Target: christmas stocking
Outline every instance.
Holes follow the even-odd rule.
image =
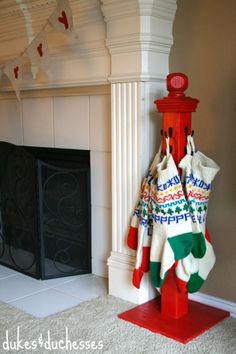
[[[134,250],[137,250],[138,244],[138,230],[139,222],[141,215],[141,210],[143,205],[145,201],[144,200],[146,197],[146,203],[148,199],[145,193],[149,192],[149,186],[152,180],[156,173],[156,167],[159,162],[160,162],[161,158],[161,146],[160,146],[158,151],[154,158],[154,159],[149,169],[147,174],[142,183],[140,196],[138,204],[135,209],[132,218],[127,238],[127,243],[128,247]]]
[[[140,198],[139,203],[132,218],[131,225],[128,236],[128,245],[132,247],[137,249],[136,256],[136,261],[135,268],[133,274],[133,285],[138,288],[140,287],[140,283],[143,275],[143,272],[147,272],[149,269],[150,253],[150,249],[152,232],[152,217],[149,210],[150,185],[156,173],[156,165],[160,162],[161,158],[161,146],[158,152],[155,157],[152,163],[148,173],[142,184],[141,190],[141,194]]]
[[[208,232],[206,229],[206,252],[203,258],[197,260],[197,266],[191,268],[191,275],[187,285],[187,289],[189,293],[193,293],[199,290],[203,284],[214,265],[215,263],[215,256],[210,237]]]
[[[180,261],[176,269],[177,280],[180,291],[185,292],[187,291],[192,292],[198,291],[193,289],[199,289],[215,263],[215,255],[205,226],[208,203],[211,187],[211,183],[219,169],[218,165],[199,151],[195,153],[195,149],[193,139],[190,135],[187,138],[187,155],[182,160],[179,165],[182,170],[182,178],[185,184],[185,189],[190,210],[192,222],[192,226],[194,238],[193,248],[190,255],[185,259]],[[202,269],[201,273],[204,278],[199,279],[199,272],[200,268]],[[186,287],[187,281],[189,286]]]
[[[181,178],[183,182],[185,192],[187,196],[187,201],[189,206],[191,217],[192,222],[193,240],[194,241],[192,250],[191,251],[195,258],[202,258],[206,251],[206,247],[204,235],[203,231],[200,224],[201,224],[198,218],[198,211],[199,205],[197,204],[198,200],[194,197],[195,193],[195,189],[198,194],[198,188],[197,191],[193,182],[194,181],[193,176],[193,169],[192,165],[193,163],[193,156],[196,156],[195,152],[195,148],[192,136],[187,136],[187,153],[184,158],[180,162],[178,167],[182,169],[182,174]]]
[[[177,260],[183,259],[189,255],[193,246],[193,238],[190,213],[183,190],[178,171],[172,156],[169,151],[169,137],[166,141],[167,148],[166,155],[157,167],[157,171],[158,179],[155,193],[151,193],[152,206],[153,212],[153,231],[150,258],[150,274],[153,284],[156,288],[160,289],[164,281],[168,271]]]
[[[184,293],[188,292],[193,293],[199,290],[203,284],[215,263],[215,256],[210,235],[206,229],[205,238],[206,246],[206,250],[205,254],[201,259],[193,257],[192,252],[185,258],[179,261],[175,270],[177,278],[176,279],[178,287],[180,292]]]

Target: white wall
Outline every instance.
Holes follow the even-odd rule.
[[[86,96],[56,97],[34,98],[26,98],[22,100],[20,110],[20,104],[14,99],[8,99],[0,100],[0,140],[20,145],[65,148],[82,149],[91,150],[91,183],[92,223],[92,272],[98,275],[107,276],[107,267],[106,262],[111,250],[111,146],[110,95],[88,95]]]

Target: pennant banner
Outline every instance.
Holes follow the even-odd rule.
[[[57,30],[59,30],[67,34],[71,34],[73,29],[73,24],[72,13],[68,0],[58,0],[57,3],[57,7],[49,18],[49,22],[53,28],[54,27]]]
[[[26,51],[30,59],[32,66],[37,66],[39,71],[40,68],[41,69],[45,71],[49,70],[50,59],[48,47],[47,39],[45,31],[41,31],[31,43],[27,49]]]
[[[69,2],[68,0],[57,0],[57,5],[55,9],[43,27],[41,31],[34,39],[24,51],[21,55],[16,58],[11,62],[6,64],[2,71],[0,68],[0,80],[3,73],[5,73],[10,80],[17,97],[20,101],[20,91],[23,81],[22,77],[23,71],[23,66],[24,62],[23,57],[26,53],[30,59],[31,65],[31,70],[33,74],[33,78],[35,79],[37,72],[41,69],[46,72],[48,71],[50,63],[50,58],[47,39],[46,32],[46,26],[49,24],[55,29],[60,31],[66,34],[68,34],[77,38],[77,34],[74,30],[73,23],[72,13]]]
[[[24,65],[22,56],[19,56],[13,61],[5,66],[3,71],[8,77],[11,82],[12,85],[18,99],[19,101],[20,99],[20,90],[22,83],[23,79],[22,81],[23,64]]]

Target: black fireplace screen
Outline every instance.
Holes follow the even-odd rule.
[[[36,278],[46,279],[64,276],[87,273],[91,273],[91,217],[90,194],[90,151],[61,149],[26,147],[20,147],[0,141],[0,263]]]

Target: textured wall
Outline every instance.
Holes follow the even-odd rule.
[[[213,183],[207,225],[213,239],[217,262],[201,291],[205,293],[232,301],[236,301],[236,214],[236,165],[235,161],[236,151],[235,137],[236,129],[235,113],[236,109],[235,70],[236,49],[235,44],[235,30],[236,4],[235,0],[228,0],[224,3],[220,0],[178,0],[178,6],[173,30],[174,42],[170,57],[170,72],[179,71],[186,73],[189,77],[190,85],[187,94],[200,99],[198,111],[193,114],[193,126],[195,130],[195,138],[198,148],[206,154],[216,160],[222,169]]]

